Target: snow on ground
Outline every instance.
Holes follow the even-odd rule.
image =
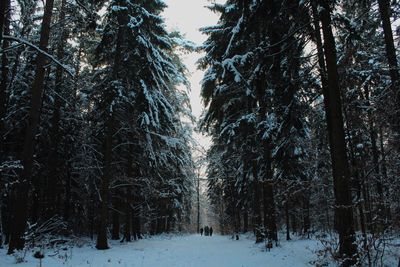
[[[100,251],[88,244],[80,248],[74,247],[67,250],[60,250],[56,256],[53,250],[45,250],[45,257],[42,262],[42,267],[108,267],[112,266],[131,267],[141,266],[146,267],[233,267],[273,267],[290,266],[296,267],[311,266],[309,262],[315,259],[314,250],[318,248],[318,242],[314,240],[300,240],[289,242],[283,241],[280,248],[275,248],[268,252],[264,250],[263,245],[255,245],[253,240],[242,237],[239,241],[233,240],[226,236],[219,235],[208,237],[196,235],[169,236],[165,235],[128,243],[111,242],[112,247],[108,250]],[[6,267],[10,266],[25,267],[39,266],[39,260],[33,257],[33,251],[26,252],[25,262],[15,265],[15,256],[6,256],[6,249],[0,249],[0,267]]]

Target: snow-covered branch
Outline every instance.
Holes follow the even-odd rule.
[[[67,66],[63,64],[53,56],[48,53],[37,46],[28,41],[18,37],[6,35],[3,35],[3,38],[9,40],[15,41],[26,45],[34,49],[38,52],[44,55],[50,59],[55,63],[64,69],[65,71],[66,72],[73,77],[75,76],[74,71]],[[3,50],[0,50],[0,52],[3,52]]]

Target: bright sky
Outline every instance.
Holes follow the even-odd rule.
[[[224,2],[224,0],[165,0],[168,6],[163,15],[165,17],[167,26],[170,30],[175,29],[179,30],[189,40],[197,44],[201,44],[206,40],[207,36],[203,35],[199,32],[199,28],[216,24],[218,20],[218,15],[204,7],[207,6],[212,2]],[[189,78],[191,85],[191,91],[189,95],[194,116],[198,119],[202,113],[203,107],[200,96],[200,82],[203,76],[203,71],[197,70],[196,63],[203,55],[199,53],[190,53],[183,58],[185,64],[191,74]],[[196,134],[195,137],[200,144],[205,147],[209,147],[209,140],[203,136],[200,136]]]

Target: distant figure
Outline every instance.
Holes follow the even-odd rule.
[[[209,227],[207,226],[204,227],[204,232],[205,236],[209,236]]]
[[[202,228],[200,228],[200,233],[202,237],[203,233],[204,229]]]
[[[210,231],[210,236],[212,236],[213,232],[213,228],[211,227],[210,226],[209,233]]]

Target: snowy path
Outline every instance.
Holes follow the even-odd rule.
[[[69,267],[108,267],[112,266],[131,267],[141,266],[146,267],[228,267],[282,267],[295,267],[312,266],[308,263],[315,257],[312,251],[317,247],[317,241],[303,240],[282,243],[280,248],[275,248],[269,252],[262,251],[262,245],[255,245],[253,240],[245,239],[234,241],[225,236],[201,237],[197,235],[189,235],[185,236],[167,236],[157,237],[127,244],[113,243],[111,250],[99,251],[90,246],[85,246],[81,248],[76,247],[68,251],[62,251],[59,256],[49,257],[53,251],[48,251],[42,265],[44,267],[56,267],[60,266]],[[5,257],[5,250],[0,251],[0,265],[24,267],[29,266],[39,266],[38,260],[33,258],[31,251],[27,254],[25,263],[14,265],[15,259],[9,256]]]

